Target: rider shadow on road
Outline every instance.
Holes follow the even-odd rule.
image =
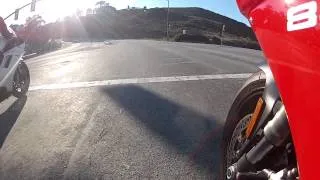
[[[142,122],[147,127],[157,134],[162,136],[170,144],[188,157],[191,164],[206,170],[211,174],[216,174],[218,170],[218,166],[220,159],[220,153],[219,146],[221,135],[222,125],[218,123],[214,117],[207,117],[201,114],[170,100],[169,100],[141,87],[133,85],[124,85],[105,88],[102,91],[106,93],[118,104],[135,117],[135,120]]]
[[[5,141],[12,128],[17,120],[22,110],[25,105],[27,100],[27,96],[25,96],[21,98],[16,100],[4,113],[0,114],[0,147],[1,149]]]

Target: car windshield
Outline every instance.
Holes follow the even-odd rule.
[[[278,119],[286,119],[286,115],[272,75],[269,67],[262,67],[261,71],[258,66],[266,62],[261,48],[265,47],[267,54],[275,51],[264,43],[262,47],[256,39],[268,39],[277,29],[286,28],[287,24],[280,28],[269,19],[262,21],[261,14],[272,12],[270,16],[272,20],[280,19],[290,25],[291,20],[286,21],[285,16],[266,5],[251,15],[259,20],[260,24],[243,16],[238,8],[237,0],[112,0],[108,1],[78,0],[11,0],[0,3],[0,15],[13,36],[1,38],[6,40],[0,51],[0,179],[222,179],[228,176],[235,177],[235,169],[233,165],[246,153],[263,139],[266,125],[279,111]],[[281,141],[281,149],[277,149],[275,157],[283,157],[281,160],[255,167],[256,174],[266,172],[275,173],[283,169],[296,170],[296,161],[283,161],[295,156],[288,152],[293,141],[285,135],[286,141]],[[266,105],[264,90],[266,78],[274,93]],[[274,47],[283,52],[280,48],[291,44],[272,41]],[[310,21],[297,19],[293,24],[291,29],[304,27],[295,25],[300,22]],[[262,31],[266,24],[274,29]],[[290,52],[298,51],[301,47],[292,47]],[[269,118],[259,124],[259,117]],[[251,27],[257,31],[258,38]]]

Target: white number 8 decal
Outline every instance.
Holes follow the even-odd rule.
[[[305,3],[288,9],[287,14],[287,29],[288,31],[292,31],[304,29],[313,27],[317,25],[317,5],[316,1],[312,1]]]

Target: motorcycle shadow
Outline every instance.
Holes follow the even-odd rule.
[[[0,88],[0,104],[2,102],[11,96],[12,95],[4,90],[5,89]]]
[[[135,117],[135,120],[141,122],[148,128],[165,139],[167,143],[173,146],[183,154],[188,157],[190,165],[198,167],[199,169],[208,172],[209,177],[216,177],[218,171],[218,167],[220,159],[219,144],[222,127],[215,117],[206,116],[183,105],[170,100],[141,87],[133,85],[127,85],[123,86],[117,86],[109,88],[104,88],[102,91],[106,93],[116,102],[128,112]]]
[[[0,114],[0,148],[2,148],[2,146],[4,143],[8,135],[13,127],[19,116],[26,103],[27,99],[27,96],[25,96],[21,98],[16,100],[15,101],[4,113]]]

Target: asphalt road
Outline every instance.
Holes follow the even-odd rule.
[[[112,41],[108,44],[100,43],[78,43],[64,49],[27,60],[31,75],[31,88],[26,98],[18,99],[11,97],[0,103],[0,179],[217,179],[220,156],[219,148],[222,128],[229,108],[236,92],[250,74],[257,71],[256,66],[264,61],[260,51],[212,45],[181,43],[171,43],[160,41],[138,40],[124,40],[122,41]]]

